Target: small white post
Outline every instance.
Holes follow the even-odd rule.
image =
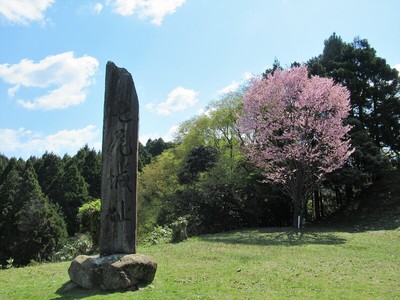
[[[299,222],[297,222],[298,226],[297,226],[299,230],[301,226],[301,218],[299,214],[298,217],[297,221]]]

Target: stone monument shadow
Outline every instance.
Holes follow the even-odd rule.
[[[75,284],[71,281],[68,281],[63,284],[58,290],[57,288],[56,294],[59,296],[51,299],[53,300],[64,299],[82,299],[98,295],[104,295],[111,294],[115,291],[106,291],[98,289],[90,289],[92,290],[85,289]]]
[[[51,299],[51,300],[72,299],[83,299],[95,296],[100,295],[122,294],[133,291],[137,291],[146,285],[139,285],[129,288],[131,289],[126,289],[112,290],[108,291],[99,289],[86,289],[81,287],[77,285],[71,281],[67,281],[55,292],[58,296]]]
[[[79,286],[89,290],[99,289],[109,291],[134,289],[139,285],[147,284],[153,281],[157,268],[157,263],[148,256],[136,253],[137,235],[137,189],[138,155],[139,109],[139,103],[133,79],[131,75],[126,69],[117,67],[113,62],[108,62],[106,68],[102,152],[101,210],[100,225],[100,256],[93,256],[79,255],[72,262],[68,271],[71,281]]]

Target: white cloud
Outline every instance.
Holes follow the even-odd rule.
[[[6,82],[14,86],[8,90],[8,95],[13,97],[21,87],[46,89],[45,94],[31,101],[21,99],[16,102],[27,109],[40,109],[44,110],[61,109],[84,102],[86,98],[86,88],[95,82],[91,79],[98,68],[99,62],[93,57],[89,56],[75,57],[73,52],[66,52],[56,55],[47,57],[37,63],[27,59],[23,59],[18,63],[13,65],[5,64],[0,64],[0,77]]]
[[[164,115],[165,116],[169,115],[174,112],[182,111],[195,105],[198,101],[197,97],[199,93],[195,91],[190,89],[186,89],[182,87],[177,87],[169,93],[166,101],[158,104],[150,103],[146,105],[147,109],[160,115]]]
[[[137,8],[138,10],[142,1],[134,0],[114,0],[112,3],[114,13],[124,16],[128,16],[134,14]],[[108,1],[108,5],[110,2],[112,1]]]
[[[19,90],[20,86],[21,85],[17,84],[16,85],[8,89],[8,94],[10,97],[14,97],[15,93]]]
[[[55,0],[0,0],[0,14],[6,19],[11,22],[23,25],[27,25],[30,21],[44,21],[44,12],[53,4]]]
[[[129,16],[138,13],[139,17],[144,19],[147,18],[152,18],[151,23],[157,25],[161,25],[163,21],[165,16],[175,13],[177,8],[178,8],[184,4],[186,0],[115,0],[111,1],[109,0],[105,2],[108,6],[110,3],[113,7],[113,12],[120,15],[125,16]]]
[[[234,92],[242,85],[247,81],[254,77],[254,75],[249,72],[245,72],[243,75],[241,80],[239,81],[233,80],[232,83],[227,86],[226,86],[218,91],[217,92],[217,96],[218,96],[231,93]]]
[[[170,128],[164,136],[162,137],[164,141],[169,142],[174,140],[176,135],[177,134],[179,129],[179,125],[174,125],[170,127]]]
[[[400,64],[397,64],[393,67],[398,70],[399,73],[400,71]]]
[[[202,115],[207,113],[207,110],[205,108],[201,108],[197,111],[197,115]]]
[[[221,94],[226,94],[236,91],[239,87],[240,83],[234,80],[233,80],[231,84],[221,89],[216,93]]]
[[[216,108],[210,107],[212,108],[208,107],[207,108],[203,108],[199,109],[197,114],[200,116],[204,115],[205,116],[210,117],[212,112],[217,110]]]
[[[0,139],[3,143],[0,143],[0,153],[13,153],[18,152],[26,157],[33,155],[42,154],[47,151],[56,153],[57,154],[74,153],[83,146],[87,144],[100,150],[101,144],[99,140],[100,132],[94,125],[89,125],[84,128],[73,130],[62,130],[53,134],[45,135],[41,133],[28,130],[21,128],[17,130],[11,129],[0,129]]]
[[[98,14],[100,14],[103,8],[103,4],[99,3],[96,3],[93,8],[93,11]]]
[[[254,76],[255,75],[250,72],[247,72],[247,71],[243,74],[243,78],[246,82],[247,81],[253,78]]]
[[[156,25],[161,25],[165,16],[175,13],[177,8],[184,4],[185,0],[155,0],[151,1],[145,1],[144,3],[146,4],[143,10],[141,11],[140,16],[143,18],[149,17],[152,18],[151,24],[152,23]]]

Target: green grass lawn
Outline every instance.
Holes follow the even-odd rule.
[[[99,291],[88,291],[78,288],[68,289],[68,262],[48,264],[9,270],[0,270],[0,299],[78,299],[82,298],[97,299],[400,299],[400,232],[397,219],[396,226],[391,229],[345,227],[341,229],[317,228],[304,229],[299,232],[286,228],[272,228],[248,230],[195,237],[178,244],[166,244],[139,248],[139,252],[153,257],[158,263],[158,271],[152,284],[137,291],[106,293]]]

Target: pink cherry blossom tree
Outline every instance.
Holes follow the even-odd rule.
[[[263,170],[266,179],[274,182],[281,183],[286,194],[292,199],[293,207],[293,226],[300,226],[297,219],[302,219],[306,202],[312,192],[321,182],[326,174],[342,166],[353,152],[350,148],[350,141],[345,139],[350,127],[343,125],[343,121],[348,115],[350,107],[348,90],[342,86],[334,84],[333,80],[316,76],[309,77],[306,67],[302,66],[286,70],[277,70],[266,78],[254,78],[244,97],[244,113],[239,119],[239,128],[248,138],[244,149],[252,162]]]

